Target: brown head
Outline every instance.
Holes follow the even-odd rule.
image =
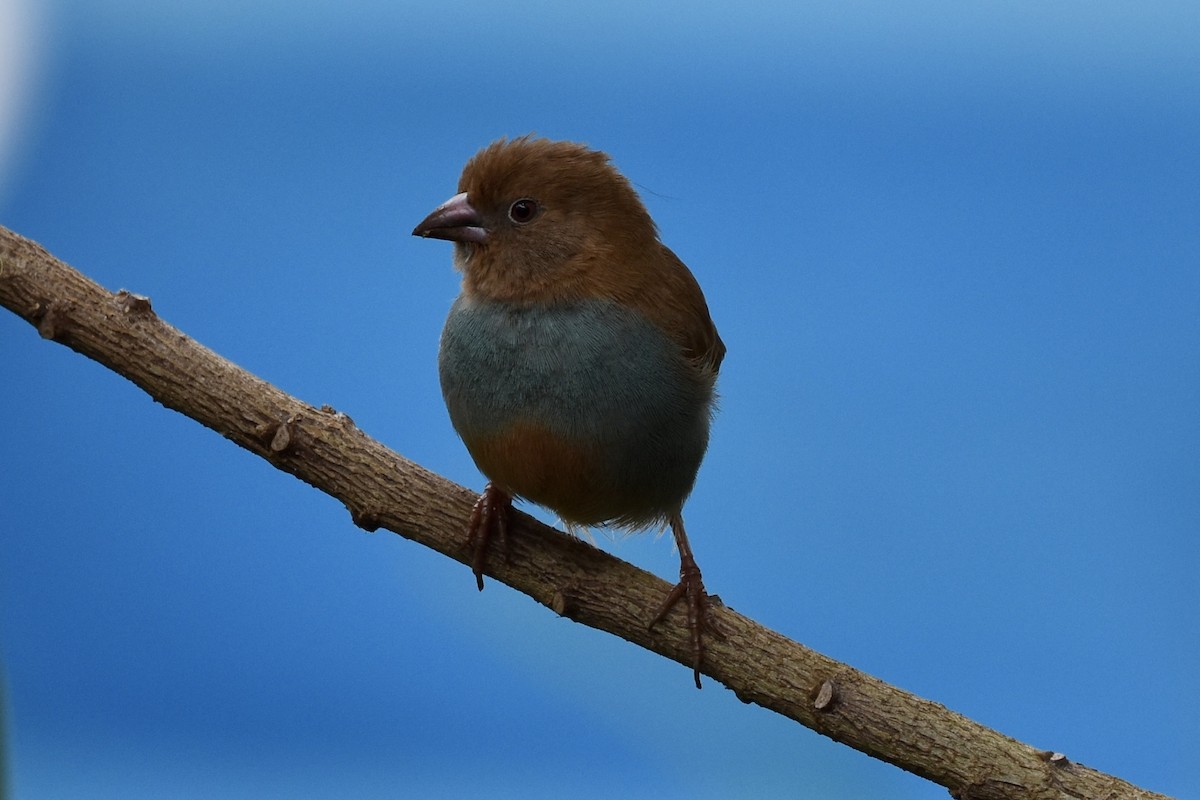
[[[456,264],[464,273],[464,290],[496,299],[534,301],[596,294],[578,284],[587,283],[584,268],[617,252],[656,246],[657,232],[654,223],[629,182],[612,165],[607,155],[579,144],[526,136],[515,139],[499,139],[478,152],[465,166],[458,184],[459,194],[438,208],[417,226],[413,234],[456,242]]]

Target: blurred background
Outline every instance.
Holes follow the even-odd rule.
[[[108,287],[148,294],[165,321],[313,405],[330,404],[403,455],[478,490],[484,484],[446,420],[436,377],[437,336],[457,286],[447,243],[412,239],[411,227],[453,192],[465,159],[494,138],[534,132],[603,148],[640,189],[667,242],[697,274],[728,349],[713,442],[685,516],[708,587],[733,607],[803,643],[1022,740],[1169,795],[1199,797],[1200,652],[1200,7],[1193,2],[839,3],[476,3],[6,0],[0,3],[0,220]],[[479,595],[468,569],[388,533],[363,534],[338,503],[272,468],[5,312],[0,314],[0,381],[8,420],[0,431],[0,624],[12,798],[734,797],[945,798],[945,791],[737,699],[711,680],[697,693],[687,669],[565,620],[495,582]],[[596,537],[601,546],[668,579],[678,569],[669,536]]]

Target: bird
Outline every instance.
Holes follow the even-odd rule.
[[[477,152],[463,167],[456,193],[417,224],[412,235],[453,242],[453,265],[462,275],[461,290],[451,307],[441,335],[437,360],[441,387],[452,425],[488,482],[473,509],[467,531],[473,571],[480,591],[491,540],[504,546],[514,497],[551,509],[568,527],[671,528],[680,559],[680,578],[648,625],[653,628],[681,600],[685,603],[695,685],[700,689],[710,602],[683,524],[682,512],[707,449],[716,400],[715,385],[726,348],[717,331],[702,290],[687,266],[660,239],[657,227],[632,185],[605,153],[574,142],[527,136],[497,139]]]

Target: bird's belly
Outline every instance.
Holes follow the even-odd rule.
[[[635,311],[604,300],[551,307],[524,308],[458,298],[443,330],[439,361],[442,388],[452,422],[483,473],[509,491],[551,508],[566,520],[590,525],[609,521],[636,526],[663,519],[679,509],[691,488],[706,447],[713,394],[711,378],[698,374],[664,333]]]

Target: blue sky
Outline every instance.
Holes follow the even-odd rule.
[[[9,5],[0,95],[0,223],[34,239],[108,288],[148,294],[162,317],[216,351],[312,404],[331,404],[398,452],[475,489],[483,483],[448,424],[436,380],[436,339],[457,285],[447,244],[410,238],[412,226],[454,190],[463,161],[494,137],[536,132],[605,149],[640,189],[667,242],[698,275],[728,349],[713,442],[685,517],[708,586],[731,606],[814,648],[1028,742],[1173,796],[1200,796],[1193,743],[1200,740],[1200,413],[1200,9],[1194,3],[740,4],[738,9],[619,2],[584,11],[566,4],[66,2]],[[0,313],[0,361],[9,422],[0,433],[0,649],[7,691],[13,797],[373,797],[690,797],[768,796],[942,798],[945,790],[821,738],[710,683],[697,693],[686,669],[559,618],[495,582],[479,595],[467,569],[387,533],[363,534],[338,504],[153,401],[129,383]],[[668,537],[597,538],[606,549],[667,578],[678,566]]]

